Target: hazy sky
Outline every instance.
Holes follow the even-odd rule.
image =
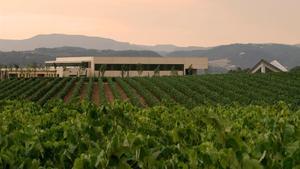
[[[300,0],[0,0],[0,39],[19,39],[28,38],[37,34],[59,33],[88,35],[105,37],[137,44],[174,44],[186,46],[190,45],[207,46],[240,42],[241,43],[263,43],[267,42],[295,44],[300,42]]]

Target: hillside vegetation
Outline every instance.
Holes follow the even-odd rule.
[[[111,57],[116,56],[120,56],[135,57],[139,56],[156,57],[162,57],[157,53],[152,51],[140,50],[124,50],[120,51],[110,50],[102,50],[88,49],[76,47],[60,47],[56,48],[38,48],[34,50],[26,51],[16,51],[4,52],[0,51],[0,63],[3,65],[11,66],[16,64],[22,67],[25,67],[33,64],[44,65],[45,61],[54,60],[58,57],[87,56],[109,56]]]

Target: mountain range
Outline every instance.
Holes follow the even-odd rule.
[[[174,56],[172,57],[181,56],[207,56],[211,62],[213,66],[218,66],[228,69],[235,67],[250,68],[258,62],[259,60],[264,59],[268,61],[277,60],[289,69],[300,65],[300,47],[292,45],[276,44],[233,44],[229,45],[218,46],[208,49],[203,50],[181,51],[177,51],[168,53],[168,56]],[[217,61],[220,61],[219,65]]]
[[[277,60],[289,69],[300,65],[300,45],[270,44],[235,44],[225,45],[207,48],[208,47],[181,47],[173,45],[154,45],[152,46],[132,44],[127,42],[121,42],[105,38],[75,35],[51,34],[49,35],[40,35],[24,40],[0,40],[0,64],[14,64],[25,65],[33,63],[41,64],[47,60],[51,60],[58,56],[82,56],[86,55],[93,56],[138,56],[161,57],[195,56],[204,56],[209,58],[209,66],[211,70],[223,72],[237,67],[246,68],[250,68],[260,60],[263,59],[270,61]]]
[[[169,45],[167,44],[150,46],[144,45],[139,45],[133,44],[126,42],[122,42],[111,39],[99,37],[86,36],[82,35],[76,35],[54,34],[50,34],[46,35],[38,35],[28,39],[20,40],[10,40],[0,39],[0,51],[24,51],[33,50],[37,48],[54,48],[67,46],[78,47],[89,49],[106,50],[148,50],[166,52],[170,52],[178,50],[194,50],[203,49],[203,47],[180,47],[173,45]]]

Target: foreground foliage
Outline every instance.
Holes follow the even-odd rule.
[[[217,106],[213,107],[207,106],[199,107],[189,110],[181,106],[174,105],[169,107],[160,106],[151,108],[142,109],[135,107],[130,104],[116,102],[112,105],[96,107],[88,102],[84,102],[80,104],[65,104],[60,101],[49,102],[43,107],[36,103],[21,101],[0,101],[0,168],[74,168],[78,169],[85,168],[276,168],[300,168],[300,110],[291,110],[285,103],[279,103],[273,106]]]

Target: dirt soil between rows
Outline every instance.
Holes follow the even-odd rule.
[[[124,101],[128,101],[129,99],[125,92],[124,91],[120,86],[118,83],[115,83],[117,89],[120,95],[122,100]]]
[[[137,96],[138,96],[140,103],[144,106],[142,107],[147,107],[148,106],[145,100],[142,96],[143,95],[140,95],[136,89],[132,88]]]
[[[95,104],[98,105],[100,104],[99,89],[98,83],[94,83],[93,86],[93,90],[92,99]]]
[[[87,83],[84,83],[81,88],[80,95],[80,99],[81,101],[84,100],[87,93],[87,85],[88,87]]]
[[[112,103],[114,101],[114,97],[112,92],[108,84],[109,83],[104,83],[104,89],[106,97],[108,101],[108,102]]]
[[[71,98],[72,94],[77,82],[75,82],[71,88],[67,93],[65,97],[64,98],[64,102],[69,102],[70,98]]]

